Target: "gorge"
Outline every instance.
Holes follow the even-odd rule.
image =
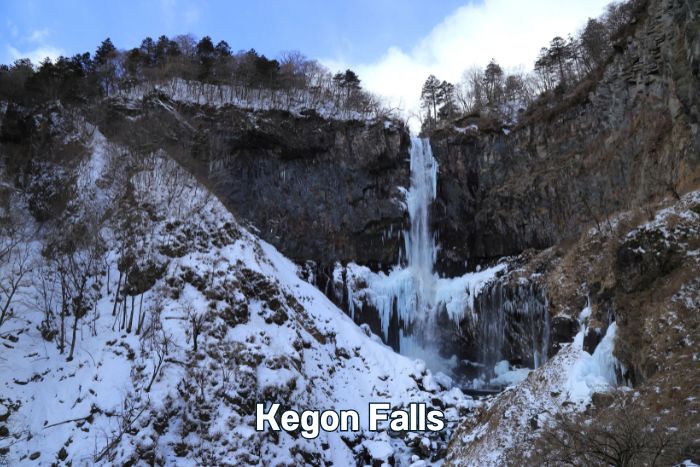
[[[412,135],[405,120],[367,93],[352,70],[332,74],[315,61],[294,55],[278,61],[252,50],[237,53],[207,37],[196,42],[166,37],[123,51],[104,41],[94,55],[0,66],[0,465],[409,465],[490,466],[513,465],[697,465],[700,460],[700,3],[683,0],[633,0],[592,26],[616,22],[595,64],[569,56],[574,71],[539,63],[546,89],[526,103],[510,96],[505,76],[498,103],[483,88],[482,104],[471,110],[428,109],[419,135]],[[257,430],[256,411],[268,414],[366,413],[371,403],[405,414],[418,407],[444,415],[444,430],[399,432],[380,422],[374,431],[361,420],[356,430]],[[486,82],[495,61],[479,76],[478,85]]]

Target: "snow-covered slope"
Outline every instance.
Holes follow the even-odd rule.
[[[62,292],[51,263],[38,252],[62,233],[60,223],[44,225],[33,238],[32,268],[13,307],[15,315],[0,328],[0,424],[7,427],[7,437],[0,437],[1,458],[11,464],[50,465],[136,464],[195,465],[283,464],[348,465],[393,457],[407,462],[413,454],[429,459],[445,444],[447,433],[429,438],[420,434],[393,439],[386,432],[322,433],[317,439],[305,439],[297,433],[255,432],[255,404],[276,402],[293,409],[355,409],[365,425],[369,402],[387,401],[395,407],[418,401],[445,406],[447,420],[456,420],[475,404],[455,388],[446,392],[446,378],[433,377],[424,365],[395,353],[367,330],[357,326],[314,287],[299,278],[297,267],[272,247],[241,227],[229,212],[193,178],[162,153],[132,159],[94,130],[88,140],[91,154],[76,171],[80,189],[69,210],[73,217],[92,212],[102,225],[99,231],[107,250],[100,257],[100,275],[92,283],[98,300],[78,322],[74,360],[68,361],[56,344]],[[21,212],[26,201],[17,197],[15,204]],[[65,326],[71,328],[74,316],[67,316]]]
[[[616,368],[619,364],[612,354],[615,336],[614,323],[592,356],[582,349],[584,330],[578,333],[573,343],[565,345],[563,349],[542,367],[531,372],[524,381],[508,389],[491,400],[456,432],[452,443],[453,447],[449,459],[451,465],[472,465],[493,466],[506,465],[520,455],[528,458],[527,449],[532,447],[537,434],[537,428],[548,424],[561,413],[583,411],[594,393],[609,391],[617,385]]]

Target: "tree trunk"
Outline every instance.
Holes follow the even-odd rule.
[[[0,315],[0,327],[4,323],[6,315],[7,310],[8,310],[11,298],[10,296],[7,301],[3,307],[2,312]]]
[[[65,286],[62,282],[62,292],[61,315],[60,333],[59,342],[59,352],[62,356],[65,350],[65,326],[66,306],[67,308],[66,301],[66,297]]]
[[[92,337],[96,337],[97,335],[96,323],[99,318],[99,316],[97,310],[97,302],[95,302],[93,312],[93,316],[91,330]]]
[[[126,294],[124,297],[122,311],[122,322],[120,328],[122,330],[125,328],[126,324],[127,304],[127,299]]]
[[[72,329],[72,333],[70,349],[69,354],[67,361],[72,361],[73,357],[76,339],[77,330],[77,326],[79,319],[79,318],[76,313],[74,320],[74,321]]]
[[[131,333],[133,321],[135,304],[134,306],[135,296],[133,295],[130,297],[132,298],[131,303],[131,308],[128,325],[127,329],[127,333]]]
[[[118,299],[119,297],[121,283],[122,277],[122,271],[119,272],[118,283],[117,288],[115,296],[115,300],[113,310],[112,316],[116,315]]]
[[[20,286],[22,278],[24,274],[20,273],[11,283],[11,286],[7,296],[6,302],[4,303],[0,317],[0,327],[4,323],[6,318],[8,319],[12,314],[12,309],[10,308],[13,298]],[[7,311],[10,310],[10,314],[8,316]]]
[[[140,298],[139,311],[137,323],[136,335],[139,335],[141,331],[143,322],[142,303],[143,305],[143,293],[142,293]]]
[[[196,353],[198,349],[198,343],[199,327],[197,321],[195,317],[192,318],[193,336],[193,352]]]
[[[154,382],[161,368],[164,359],[164,355],[159,355],[158,357],[158,361],[154,366],[154,371],[151,378],[149,383],[145,389],[145,393],[149,393]]]

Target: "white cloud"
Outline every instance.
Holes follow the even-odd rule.
[[[333,70],[351,67],[357,71],[366,88],[387,98],[392,105],[402,105],[407,112],[417,109],[421,85],[430,73],[435,74],[439,78],[454,82],[459,80],[464,70],[473,65],[485,66],[492,57],[507,69],[519,67],[530,69],[541,47],[547,45],[552,38],[558,35],[565,37],[583,27],[588,17],[598,17],[611,0],[485,0],[484,4],[473,4],[460,7],[439,24],[411,50],[405,51],[397,47],[392,47],[377,61],[370,63],[349,63],[336,59],[323,60]]]
[[[41,29],[39,30],[35,30],[27,37],[27,41],[33,43],[43,43],[43,41],[47,38],[49,34],[49,30],[47,29]]]
[[[7,46],[7,52],[12,62],[21,58],[29,58],[34,65],[37,65],[47,57],[54,60],[60,55],[64,55],[64,51],[62,49],[48,45],[40,46],[32,50],[25,51],[21,51],[16,48],[11,46]]]
[[[20,36],[19,32],[15,26],[12,36],[15,38],[15,45],[6,44],[3,62],[9,61],[10,63],[22,58],[29,58],[34,65],[38,65],[47,57],[54,61],[61,55],[65,55],[64,51],[60,48],[47,43],[46,41],[50,34],[49,29],[37,29],[33,30],[27,35],[23,34]]]

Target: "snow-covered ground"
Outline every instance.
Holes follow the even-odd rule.
[[[92,154],[78,170],[79,202],[83,210],[119,213],[128,191],[127,219],[106,221],[101,233],[107,244],[102,278],[94,282],[100,296],[94,306],[78,323],[75,359],[69,361],[59,351],[53,335],[46,339],[39,328],[48,306],[56,314],[60,307],[60,287],[46,275],[47,265],[38,250],[61,231],[46,227],[35,236],[32,262],[34,269],[14,306],[14,317],[0,328],[0,415],[11,436],[0,439],[4,460],[12,465],[63,464],[81,465],[164,462],[168,465],[311,463],[352,465],[359,459],[428,460],[440,447],[440,440],[416,433],[403,439],[389,437],[386,432],[326,433],[311,441],[290,433],[255,432],[254,403],[279,402],[294,409],[357,409],[365,425],[369,402],[387,401],[396,407],[419,401],[433,407],[435,399],[441,400],[451,426],[475,404],[442,375],[434,375],[421,363],[397,354],[339,310],[317,289],[301,279],[296,265],[239,225],[218,200],[164,154],[153,154],[140,160],[138,170],[128,175],[119,170],[119,157],[126,157],[95,130],[87,138]],[[122,238],[134,238],[137,264],[160,271],[150,287],[141,293],[117,297]],[[131,332],[122,325],[129,311],[137,316]]]

